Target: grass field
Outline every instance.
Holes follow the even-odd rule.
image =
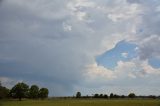
[[[15,101],[2,101],[0,102],[0,106],[160,106],[160,100],[76,100],[72,99],[74,100],[37,100],[33,101],[35,100],[31,100]]]

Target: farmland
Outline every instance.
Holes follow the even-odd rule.
[[[20,101],[12,100],[2,101],[0,102],[0,106],[160,106],[160,100],[148,100],[142,99],[144,100],[139,99],[129,100],[114,100],[98,99],[85,99],[87,100],[83,99],[78,99],[80,100],[74,99],[65,99],[67,100],[61,99],[57,99],[55,100],[26,100]]]

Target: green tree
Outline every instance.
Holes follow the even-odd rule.
[[[104,98],[108,98],[108,95],[106,94],[104,94]]]
[[[101,95],[100,93],[99,98],[103,98],[104,97],[102,93]]]
[[[42,99],[47,98],[49,93],[48,89],[46,88],[41,88],[39,91],[39,97]]]
[[[110,95],[110,98],[113,98],[114,96],[114,94],[112,92]]]
[[[116,94],[115,95],[114,93],[113,98],[120,98],[120,96]]]
[[[39,98],[38,97],[39,91],[39,87],[36,85],[32,85],[29,90],[29,97],[33,99]]]
[[[81,92],[77,92],[76,94],[76,98],[80,98],[81,96]]]
[[[127,96],[130,98],[135,98],[137,96],[133,93],[131,93]]]
[[[26,84],[22,82],[23,83],[18,83],[11,89],[10,93],[12,97],[17,98],[18,98],[20,102],[22,98],[26,98],[28,96],[29,86]]]
[[[9,95],[9,89],[5,87],[2,86],[0,81],[0,99],[7,98]]]
[[[99,94],[94,94],[94,98],[98,98],[99,96]]]

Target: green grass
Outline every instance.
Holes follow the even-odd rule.
[[[81,100],[69,99],[71,100],[67,99],[69,100],[31,100],[15,101],[16,100],[8,101],[1,101],[0,106],[160,106],[160,100],[100,100],[96,99],[92,100]]]

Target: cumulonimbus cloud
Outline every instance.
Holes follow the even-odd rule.
[[[96,62],[95,57],[115,47],[118,42],[122,40],[139,44],[140,53],[143,53],[145,49],[143,48],[145,44],[140,44],[139,42],[154,34],[158,37],[159,33],[157,29],[159,24],[155,27],[155,22],[159,22],[158,15],[158,7],[153,9],[153,5],[159,4],[159,1],[154,1],[140,2],[144,0],[137,0],[134,2],[130,0],[102,1],[80,0],[61,0],[63,1],[55,0],[34,0],[36,1],[28,0],[4,0],[0,6],[0,12],[1,16],[0,21],[0,66],[1,64],[0,72],[1,76],[5,76],[9,78],[19,80],[23,79],[30,83],[35,82],[49,87],[51,94],[58,95],[70,95],[79,88],[83,87],[87,89],[89,85],[102,86],[107,83],[117,84],[118,79],[121,83],[125,82],[124,77],[118,77],[113,70],[109,70],[102,66],[98,66]],[[121,73],[122,76],[128,76],[135,78],[137,74],[126,70],[127,74],[122,71],[116,71]],[[119,70],[120,66],[126,66],[126,64],[132,64],[130,68],[137,64],[132,59],[132,62],[119,62],[118,70]],[[155,17],[152,16],[150,9],[154,10]],[[117,79],[110,82],[105,81],[112,78]],[[149,24],[144,20],[150,19]],[[100,81],[92,80],[94,79],[100,79]],[[145,34],[150,31],[149,35]],[[126,87],[127,85],[129,82],[126,82]],[[146,30],[145,28],[151,28]],[[146,79],[142,80],[145,82]],[[153,40],[148,41],[152,42]],[[135,83],[133,79],[133,83]]]

